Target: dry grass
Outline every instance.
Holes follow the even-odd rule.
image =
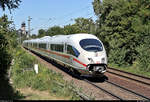
[[[34,90],[30,88],[21,88],[16,90],[20,91],[23,95],[24,96],[26,97],[20,100],[69,100],[69,98],[64,97],[66,98],[62,97],[57,97],[53,95],[52,95],[47,91],[42,91]]]

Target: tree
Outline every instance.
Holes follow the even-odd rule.
[[[64,34],[63,28],[62,28],[58,26],[55,26],[50,28],[46,31],[46,35],[49,36],[59,35]]]
[[[8,18],[5,14],[4,16],[0,18],[0,76],[3,77],[4,77],[5,74],[6,76],[7,70],[10,66],[11,61],[13,57],[14,51],[13,49],[17,46],[16,37],[16,32],[15,30],[10,28],[10,26],[9,26],[11,22],[7,20],[9,19]]]
[[[36,34],[32,34],[31,38],[34,39],[38,37]]]
[[[13,9],[18,8],[19,4],[21,1],[22,0],[0,0],[0,6],[4,11],[6,7],[11,11],[11,9]]]
[[[95,15],[100,16],[102,9],[101,3],[102,4],[101,0],[94,0],[94,2],[92,2],[94,11],[95,13]]]
[[[46,31],[44,29],[40,29],[38,32],[38,36],[36,37],[42,37],[46,35]]]
[[[64,26],[64,34],[67,34],[65,35],[71,34],[80,33],[80,30],[77,26],[73,25],[68,25]]]
[[[149,30],[150,26],[150,20],[149,22],[150,16],[150,3],[149,5],[150,0],[103,0],[101,3],[100,0],[94,0],[93,5],[93,6],[95,13],[98,17],[97,23],[99,24],[96,34],[104,43],[108,52],[109,62],[114,63],[118,65],[131,65],[136,61],[142,57],[143,50],[136,50],[140,47],[138,46],[143,46],[143,48],[141,49],[149,49],[147,43],[145,43],[146,41],[145,42],[146,37],[150,38]],[[145,59],[146,61],[146,56]]]
[[[12,99],[16,97],[18,97],[18,93],[15,93],[13,88],[10,86],[9,79],[7,76],[7,72],[11,65],[11,62],[14,56],[15,50],[13,50],[17,47],[18,43],[17,45],[16,35],[17,37],[16,33],[17,33],[15,29],[9,25],[13,24],[12,23],[12,21],[8,21],[8,17],[6,15],[2,15],[4,16],[0,17],[0,79],[1,83],[0,85],[1,99]],[[18,7],[19,5],[20,0],[0,0],[0,8],[1,6],[2,10],[6,10],[5,9],[7,6],[11,14],[11,9],[14,9]],[[7,88],[4,88],[5,87]]]
[[[75,23],[76,24],[72,25],[77,27],[78,30],[79,28],[80,33],[92,33],[94,29],[93,29],[95,25],[92,19],[90,17],[89,19],[83,18],[77,18],[76,20],[75,18]]]

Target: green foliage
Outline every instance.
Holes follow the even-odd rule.
[[[15,48],[17,44],[16,44],[17,42],[16,41],[15,30],[14,30],[9,27],[11,23],[12,22],[8,21],[8,19],[6,15],[4,15],[4,16],[0,18],[0,75],[2,76],[6,75],[7,71],[10,66],[11,61],[13,57],[14,51],[13,49]]]
[[[93,27],[95,26],[93,20],[91,19],[82,18],[78,18],[76,19],[75,20],[75,24],[72,25],[77,27],[76,28],[79,30],[80,33],[92,33],[92,31],[94,31]]]
[[[64,28],[64,32],[65,34],[69,34],[84,33],[94,33],[95,29],[95,25],[92,19],[90,17],[89,19],[83,18],[77,18],[76,20],[75,18],[75,23],[71,25],[66,25]]]
[[[39,63],[36,58],[28,54],[23,50],[19,48],[18,47],[15,60],[15,64],[13,66],[12,77],[15,87],[20,88],[31,87],[33,89],[37,89],[41,91],[46,90],[50,90],[50,93],[59,97],[61,96],[66,97],[77,97],[76,99],[80,99],[73,93],[72,89],[69,88],[70,84],[63,80],[63,78],[62,74],[58,73],[55,72],[47,68]],[[34,71],[35,70],[24,70],[27,68],[31,68],[33,69],[34,64],[38,64],[39,72],[37,75]]]
[[[11,57],[8,51],[7,52],[8,43],[4,36],[1,34],[0,35],[0,77],[4,77],[4,75],[6,75],[8,67],[9,68],[11,60]]]
[[[145,44],[142,44],[138,47],[135,49],[139,52],[138,61],[137,59],[138,63],[138,67],[139,66],[141,71],[150,72],[150,53],[149,55],[150,51],[150,45],[149,47],[150,41],[150,39],[149,41],[150,36],[146,37],[145,36],[144,43]]]
[[[80,29],[74,25],[67,25],[65,26],[64,27],[64,34],[68,35],[69,34],[73,34],[80,33]]]
[[[143,76],[148,77],[150,77],[150,75],[149,71],[146,72],[145,70],[141,70],[143,69],[137,66],[139,66],[139,62],[133,62],[135,63],[131,66],[118,66],[117,64],[109,63],[108,66],[114,68],[128,72],[132,73]]]
[[[18,99],[23,97],[19,92],[13,89],[9,82],[8,76],[7,74],[8,70],[11,66],[11,62],[14,56],[15,50],[14,50],[17,46],[16,36],[16,32],[13,27],[12,29],[10,26],[12,22],[13,21],[8,21],[8,19],[6,15],[5,15],[1,17],[0,18],[0,82],[1,80],[0,89],[0,93],[1,91],[0,95],[1,99]]]
[[[93,8],[96,15],[99,16],[100,16],[102,10],[100,9],[102,9],[101,6],[102,8],[101,4],[101,0],[93,0],[95,1],[91,4],[93,4]]]
[[[4,11],[7,6],[9,10],[13,9],[18,8],[19,4],[21,1],[22,0],[0,0],[0,6]]]
[[[95,33],[95,26],[94,22],[90,17],[89,19],[83,18],[77,18],[76,20],[75,18],[75,23],[71,25],[70,24],[63,27],[57,26],[55,26],[51,27],[47,30],[40,29],[38,32],[38,34],[37,38],[45,36],[49,36],[60,35],[66,35],[70,34],[83,33]],[[36,38],[35,36],[34,38]]]
[[[149,45],[150,43],[148,43],[150,39],[150,34],[149,30],[150,26],[150,20],[149,22],[150,16],[150,6],[149,4],[150,0],[103,0],[101,3],[100,0],[94,0],[93,5],[93,6],[95,13],[99,18],[97,21],[98,25],[99,23],[99,27],[97,30],[96,34],[103,42],[106,48],[108,55],[109,62],[112,63],[122,66],[133,65],[133,63],[138,61],[140,69],[145,71],[150,69],[149,59],[149,55],[148,54],[150,49]]]
[[[49,36],[59,35],[64,34],[63,28],[62,28],[58,26],[55,26],[50,28],[46,31],[46,35]]]
[[[40,29],[38,32],[38,36],[36,37],[42,37],[46,35],[46,31],[44,29]]]

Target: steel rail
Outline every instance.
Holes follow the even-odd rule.
[[[123,98],[119,97],[119,96],[112,93],[108,91],[103,88],[102,88],[99,86],[98,86],[91,82],[86,79],[82,79],[85,81],[90,84],[99,89],[112,96],[120,100],[125,100]]]
[[[114,72],[111,72],[107,70],[108,73],[115,74],[115,75],[123,77],[128,79],[133,80],[146,85],[150,85],[150,83],[145,82],[140,80],[135,79],[124,75],[118,74]]]
[[[107,68],[113,70],[117,71],[128,74],[142,78],[150,80],[150,78],[148,77],[143,76],[135,74],[125,71],[120,70],[115,68],[111,68],[109,67]]]
[[[127,91],[136,95],[144,98],[150,101],[150,98],[140,94],[131,90],[121,86],[117,84],[106,80],[105,82],[109,83],[122,89]]]

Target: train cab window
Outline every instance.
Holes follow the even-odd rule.
[[[101,42],[96,39],[84,39],[79,42],[81,47],[85,50],[91,52],[93,52],[102,51],[103,49]]]
[[[70,45],[67,45],[67,54],[70,54],[77,57],[80,55],[79,51],[77,49]]]
[[[46,49],[46,43],[40,43],[39,46],[39,48]]]

